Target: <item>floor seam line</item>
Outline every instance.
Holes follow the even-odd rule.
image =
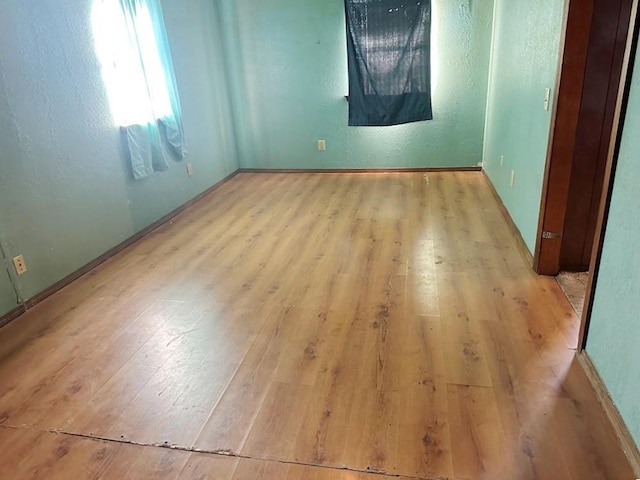
[[[195,453],[206,454],[221,457],[260,461],[287,465],[343,471],[360,474],[367,474],[380,477],[395,478],[410,480],[451,480],[446,477],[428,477],[407,475],[390,473],[385,471],[378,471],[374,469],[360,469],[344,466],[315,464],[311,463],[288,460],[261,458],[242,454],[229,449],[217,449],[211,450],[192,447],[181,446],[165,442],[161,443],[138,442],[124,438],[119,439],[96,435],[71,432],[60,429],[43,429],[27,425],[4,425],[0,424],[0,429],[19,430],[29,430],[66,436],[121,445],[128,445],[142,447],[160,448],[188,453]]]

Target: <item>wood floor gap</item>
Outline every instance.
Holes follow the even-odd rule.
[[[231,458],[235,458],[249,460],[258,460],[262,462],[273,463],[296,466],[309,467],[332,471],[346,472],[376,476],[388,478],[396,478],[410,480],[448,480],[440,476],[436,477],[410,476],[397,474],[371,469],[357,469],[344,466],[326,465],[286,460],[263,458],[241,454],[225,449],[208,450],[163,443],[154,443],[138,442],[125,439],[120,439],[54,429],[48,430],[42,430],[32,427],[26,426],[0,425],[0,429],[5,429],[18,430],[25,429],[36,432],[52,434],[84,439],[92,441],[134,446],[146,448],[154,448],[178,451],[189,453],[194,453]]]

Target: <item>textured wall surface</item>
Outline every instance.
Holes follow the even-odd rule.
[[[11,115],[8,114],[8,104],[5,94],[4,78],[2,74],[2,61],[0,58],[0,219],[4,215],[9,214],[6,210],[10,207],[2,201],[3,176],[2,173],[3,165],[18,152],[17,143],[17,137],[12,133],[13,125]],[[5,313],[11,310],[17,306],[17,300],[10,276],[12,271],[9,261],[8,252],[4,238],[2,225],[0,222],[0,316]],[[4,258],[3,253],[6,252],[8,258]],[[0,39],[2,34],[0,31]]]
[[[637,343],[640,338],[640,257],[636,251],[640,238],[640,195],[637,188],[640,183],[640,138],[637,133],[640,122],[640,55],[636,54],[636,62],[627,115],[625,122],[619,160],[615,178],[609,219],[606,230],[602,260],[598,278],[589,334],[587,350],[635,439],[636,443],[640,445],[640,350]]]
[[[447,166],[474,166],[481,160],[485,113],[493,4],[492,0],[433,0],[433,121],[390,127],[347,127],[348,104],[344,97],[348,91],[344,7],[343,0],[222,0],[226,28],[232,35],[227,45],[229,62],[244,91],[235,94],[235,116],[239,132],[242,167],[277,168],[357,168]],[[317,139],[326,139],[327,152],[317,152]]]
[[[30,271],[17,280],[21,298],[29,298],[172,210],[236,169],[237,161],[220,36],[214,3],[207,0],[165,1],[163,6],[182,104],[189,154],[186,160],[193,163],[194,177],[187,177],[184,163],[174,163],[170,171],[157,174],[142,182],[134,182],[121,148],[120,131],[112,119],[99,62],[95,55],[91,25],[92,1],[42,0],[37,1],[5,0],[0,3],[0,170],[0,232],[8,258],[23,253]]]
[[[8,267],[6,271],[0,253],[0,315],[11,310],[17,306],[16,297],[8,273]]]
[[[484,167],[532,252],[535,248],[537,228],[551,117],[551,107],[548,112],[543,109],[545,87],[554,91],[560,50],[560,38],[563,25],[564,0],[495,0],[495,19],[484,151]],[[512,169],[515,173],[514,189],[510,185],[510,177]],[[501,168],[500,156],[504,154],[504,162]]]

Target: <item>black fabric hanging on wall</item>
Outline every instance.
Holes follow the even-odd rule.
[[[377,126],[394,125],[432,119],[430,66],[431,0],[345,0],[349,81],[349,126]]]

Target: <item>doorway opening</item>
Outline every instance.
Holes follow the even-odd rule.
[[[564,46],[551,131],[534,262],[534,269],[539,274],[556,276],[577,313],[582,315],[582,326],[578,349],[584,349],[602,242],[602,232],[605,225],[615,162],[617,144],[630,72],[630,63],[637,39],[638,0],[570,0],[568,5]]]

